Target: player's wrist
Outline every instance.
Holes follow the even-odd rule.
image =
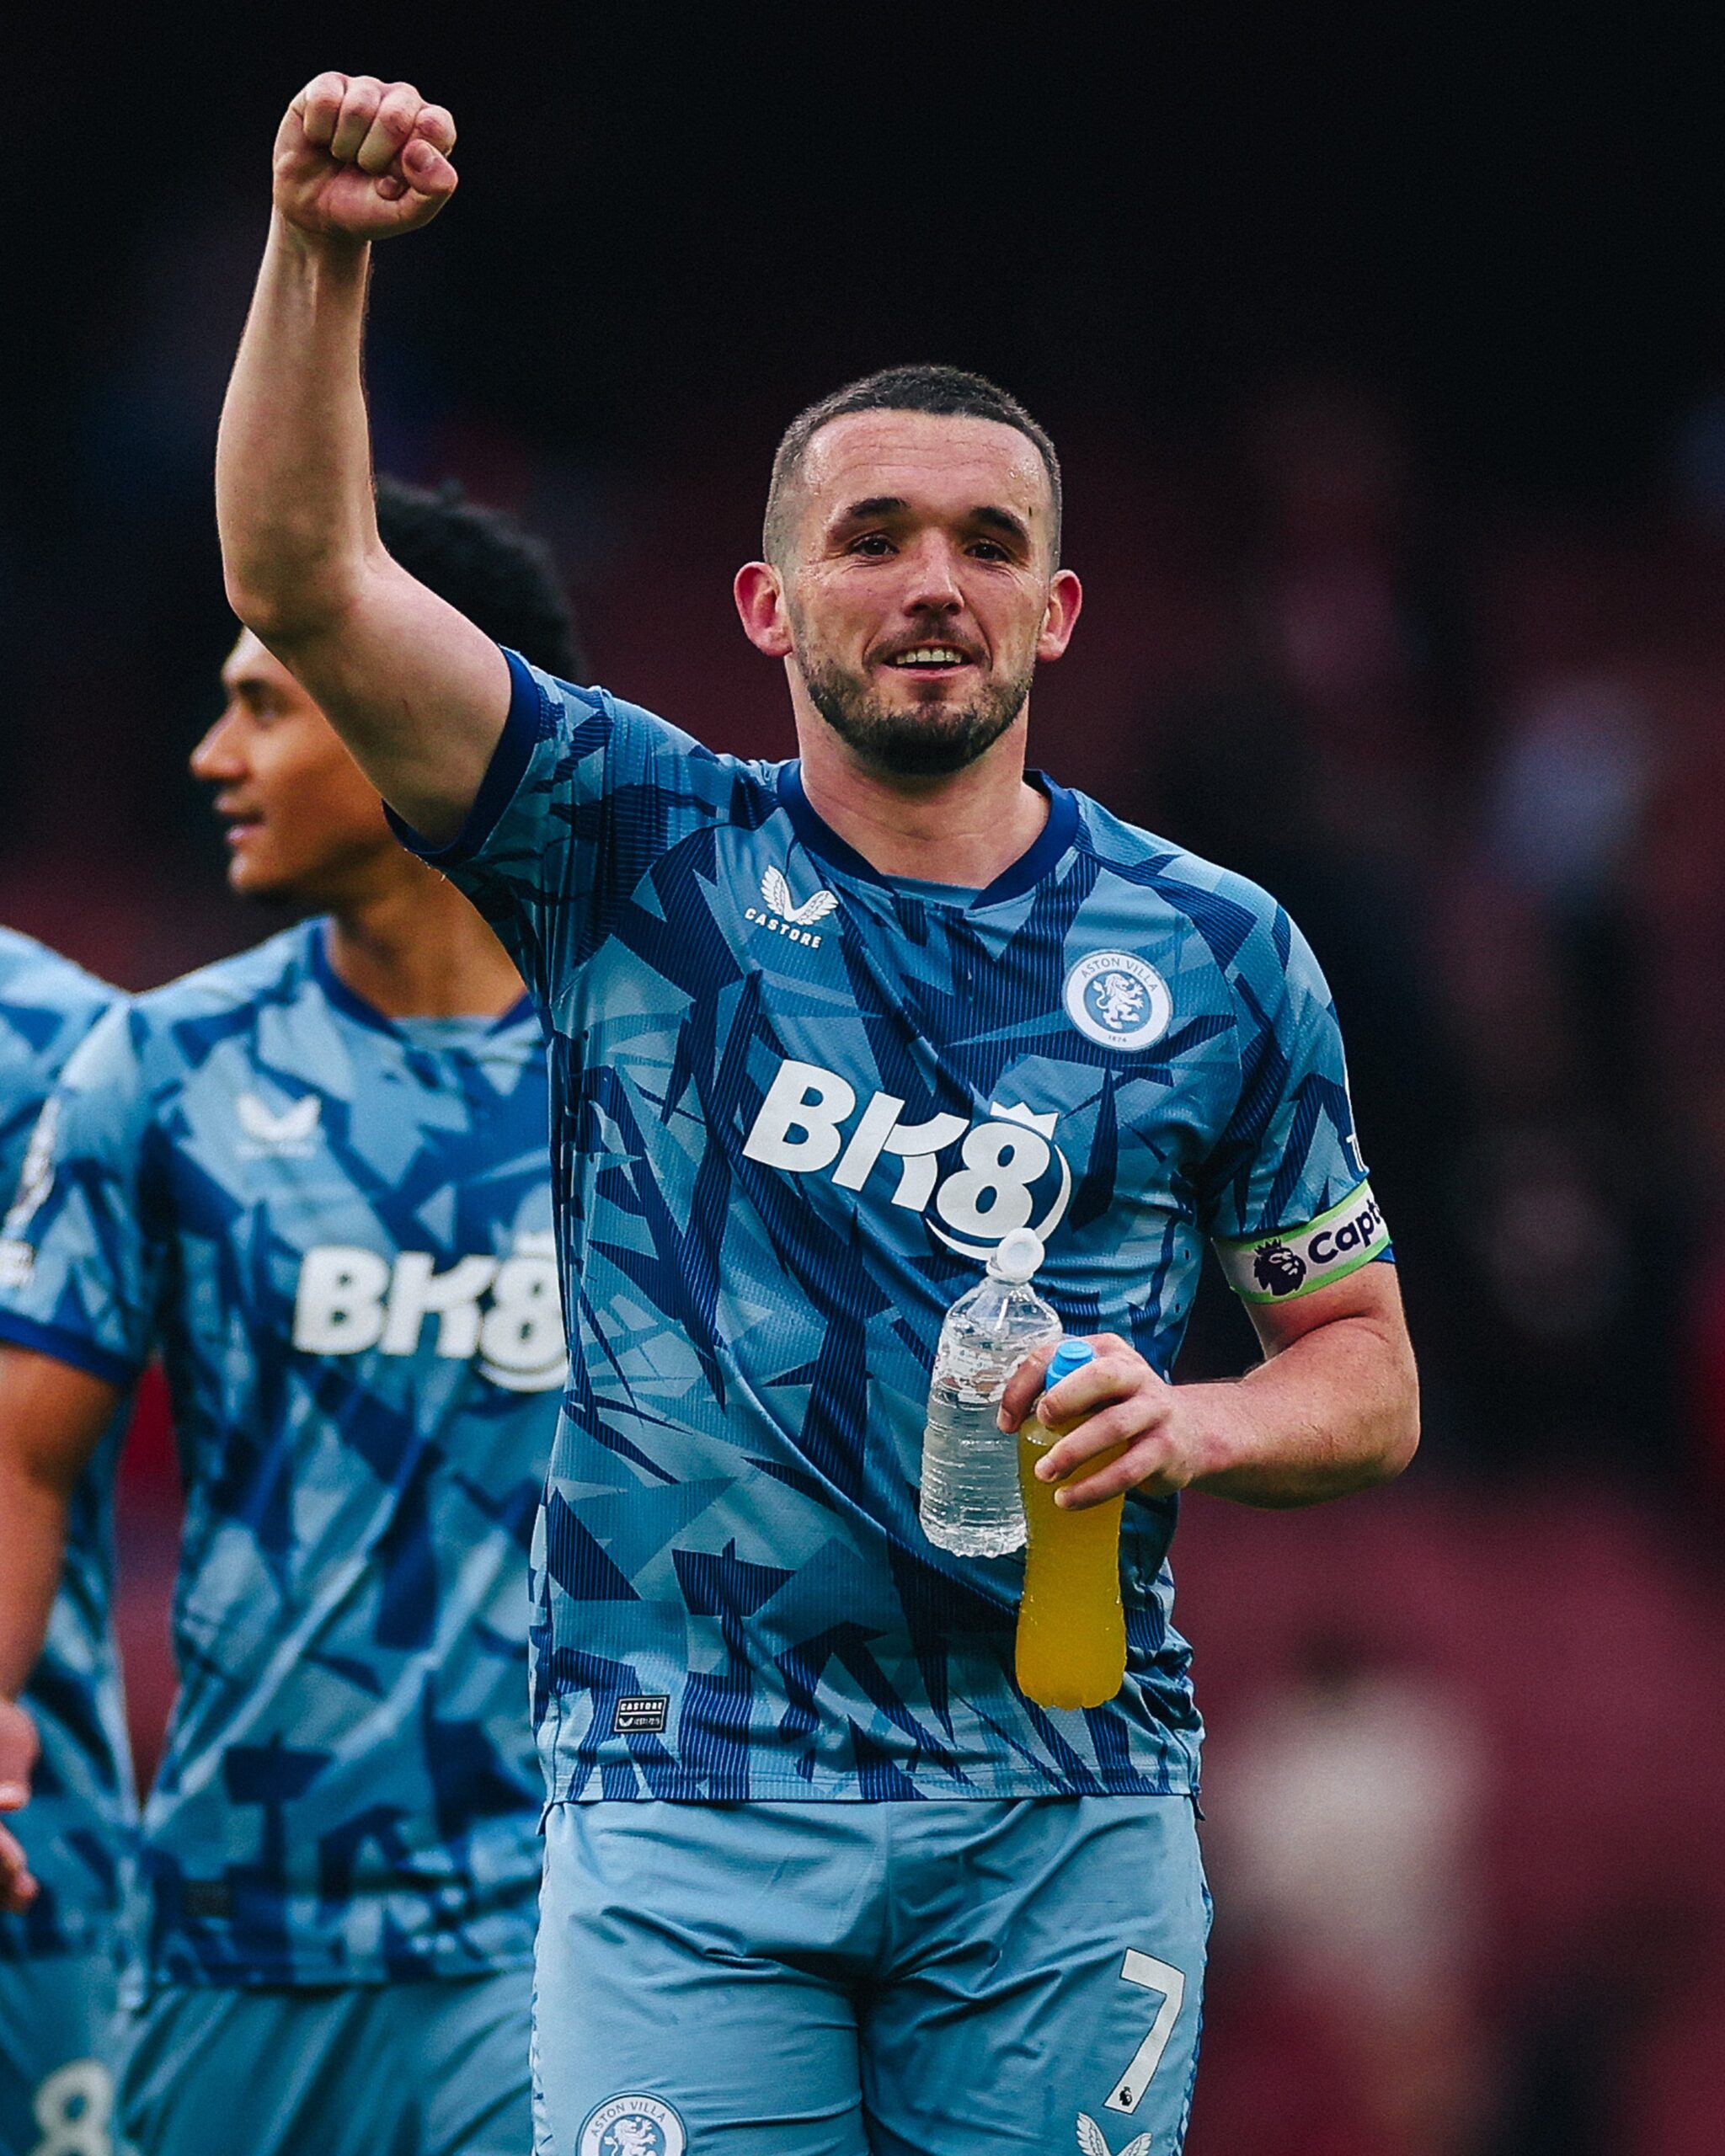
[[[1251,1464],[1255,1456],[1255,1429],[1248,1406],[1240,1399],[1237,1385],[1208,1383],[1178,1386],[1182,1450],[1188,1470],[1185,1486],[1199,1488],[1224,1480]]]
[[[370,251],[370,239],[323,226],[303,223],[278,201],[273,205],[271,243],[281,254],[314,270],[327,270],[349,273],[363,269]]]

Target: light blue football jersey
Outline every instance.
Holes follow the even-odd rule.
[[[1382,1251],[1385,1237],[1354,1148],[1338,1031],[1321,974],[1284,914],[1260,891],[1045,782],[1047,825],[1029,852],[980,893],[888,880],[826,829],[804,795],[798,767],[735,761],[606,694],[561,686],[511,658],[514,693],[505,734],[464,831],[432,857],[473,895],[517,956],[552,1034],[553,1156],[573,1364],[536,1551],[535,1700],[552,1798],[851,1798],[1185,1791],[1195,1784],[1199,1732],[1167,1563],[1175,1502],[1134,1502],[1124,1534],[1130,1673],[1117,1700],[1091,1712],[1044,1712],[1017,1690],[1012,1655],[1023,1560],[959,1560],[931,1547],[918,1525],[916,1486],[928,1378],[943,1315],[1009,1228],[1033,1226],[1048,1246],[1039,1284],[1071,1332],[1119,1331],[1165,1373],[1175,1360],[1207,1236],[1219,1240],[1239,1285],[1270,1298],[1308,1290]]]
[[[98,1027],[65,1072],[48,1187],[27,1225],[29,1277],[0,1297],[0,1331],[124,1382],[159,1344],[172,1396],[188,1504],[173,1626],[182,1684],[143,1826],[152,1971],[167,1982],[300,1985],[495,1970],[531,1959],[541,1796],[527,1711],[526,1556],[566,1364],[551,1235],[544,1039],[526,1002],[502,1020],[385,1020],[333,974],[315,922],[140,999]]]
[[[113,1475],[124,1417],[110,1429],[75,1492],[70,1510],[65,1572],[51,1616],[45,1650],[23,1697],[39,1729],[42,1747],[29,1807],[13,1822],[42,1889],[26,1914],[0,1914],[0,1961],[27,1955],[106,1952],[115,1945],[124,1913],[125,1860],[136,1830],[136,1805],[117,1657],[111,1630]],[[116,997],[116,992],[31,939],[0,929],[0,1201],[12,1208],[0,1240],[0,1279],[9,1280],[29,1266],[28,1225],[43,1195],[53,1129],[42,1113],[67,1057]]]

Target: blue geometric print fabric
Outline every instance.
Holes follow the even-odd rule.
[[[943,1315],[1007,1228],[1033,1225],[1048,1242],[1040,1285],[1071,1332],[1119,1331],[1164,1372],[1175,1359],[1207,1236],[1239,1237],[1307,1221],[1364,1179],[1353,1145],[1339,1037],[1322,977],[1284,914],[1260,891],[1049,785],[1047,826],[1031,851],[980,894],[884,879],[820,821],[794,766],[737,762],[606,694],[559,685],[511,659],[515,696],[506,729],[466,829],[433,858],[468,890],[516,955],[552,1035],[553,1160],[573,1364],[536,1551],[535,1703],[553,1798],[857,1798],[1188,1790],[1195,1782],[1199,1734],[1167,1562],[1175,1502],[1133,1502],[1124,1535],[1130,1676],[1117,1700],[1092,1712],[1045,1712],[1022,1697],[1010,1673],[1021,1560],[958,1560],[931,1547],[917,1524],[916,1488],[927,1380]]]
[[[30,1805],[13,1822],[42,1890],[24,1915],[0,1914],[0,1959],[104,1951],[115,1940],[123,1913],[125,1859],[136,1830],[136,1806],[117,1661],[110,1627],[113,1470],[124,1417],[109,1432],[73,1494],[63,1580],[51,1611],[45,1648],[24,1695],[42,1742]],[[115,991],[28,937],[0,929],[0,1206],[11,1207],[19,1232],[39,1186],[44,1147],[31,1145],[45,1103],[68,1054],[116,997]],[[16,1235],[0,1237],[0,1273],[24,1264]]]
[[[527,1713],[526,1557],[566,1363],[551,1231],[544,1039],[526,1001],[501,1020],[385,1020],[330,971],[317,922],[138,1000],[95,1029],[63,1078],[51,1184],[29,1224],[30,1278],[0,1296],[0,1331],[124,1381],[159,1347],[171,1390],[188,1505],[173,1627],[182,1685],[143,1828],[151,1969],[167,1982],[283,1985],[475,1973],[531,1959],[541,1794]]]

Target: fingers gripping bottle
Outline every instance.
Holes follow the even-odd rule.
[[[1006,1385],[1025,1356],[1060,1337],[1058,1315],[1028,1284],[1044,1257],[1043,1244],[1032,1230],[1018,1228],[1003,1236],[990,1260],[984,1282],[954,1302],[943,1321],[932,1379],[922,1453],[920,1514],[928,1540],[943,1550],[966,1556],[1000,1556],[1023,1547],[1027,1536],[1012,1438],[999,1428],[998,1411]]]
[[[1015,1675],[1027,1697],[1046,1707],[1082,1708],[1099,1705],[1116,1696],[1124,1678],[1126,1648],[1119,1573],[1122,1497],[1081,1511],[1064,1510],[1055,1503],[1056,1488],[1070,1487],[1119,1456],[1121,1447],[1110,1448],[1056,1483],[1040,1481],[1033,1470],[1056,1435],[1033,1414],[1021,1425],[1017,1440],[1017,1462],[1029,1542],[1017,1634]],[[1067,1340],[1057,1348],[1045,1374],[1045,1391],[1092,1359],[1095,1351],[1084,1341]]]

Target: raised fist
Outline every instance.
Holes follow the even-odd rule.
[[[457,176],[449,157],[457,134],[448,110],[427,102],[409,84],[328,72],[316,77],[292,100],[278,131],[273,157],[275,206],[286,221],[307,233],[369,242],[417,228],[436,215],[455,189]]]

